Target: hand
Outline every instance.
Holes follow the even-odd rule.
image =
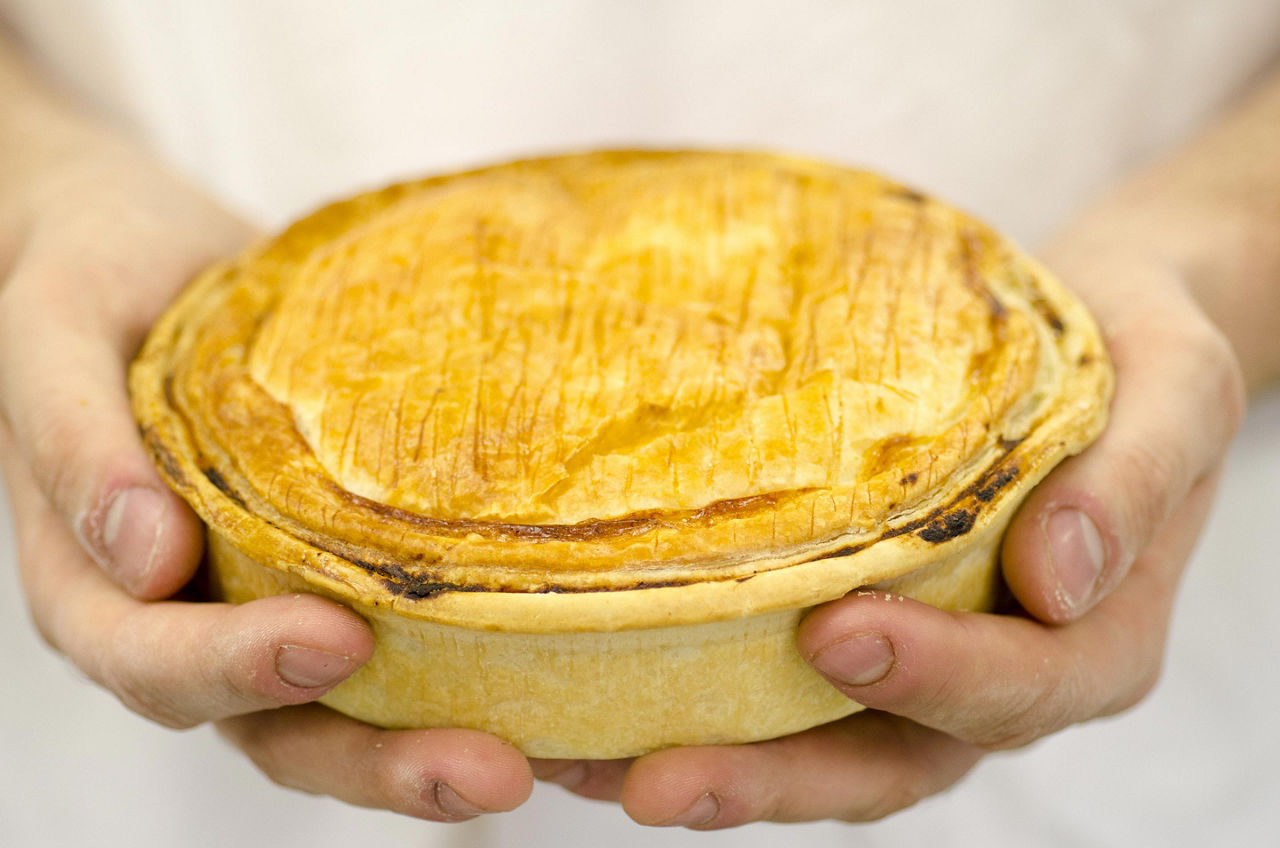
[[[46,641],[137,713],[170,727],[186,728],[211,720],[277,783],[429,819],[455,820],[519,805],[531,791],[530,767],[513,747],[475,731],[382,732],[311,703],[367,661],[373,646],[367,623],[346,608],[314,596],[278,597],[238,606],[170,600],[191,578],[201,557],[202,537],[199,520],[159,479],[138,438],[125,387],[126,368],[151,323],[188,278],[214,258],[233,252],[251,234],[247,227],[130,147],[95,134],[90,143],[26,176],[20,186],[0,181],[0,410],[0,457],[15,515],[21,576],[35,624]]]
[[[587,797],[616,799],[639,823],[718,828],[759,820],[790,821],[832,818],[860,821],[880,818],[951,786],[988,751],[1019,747],[1071,724],[1118,712],[1138,702],[1157,680],[1176,587],[1207,512],[1225,449],[1244,412],[1243,386],[1231,349],[1169,270],[1117,254],[1070,252],[1055,263],[1099,318],[1118,372],[1110,424],[1095,445],[1055,469],[1034,491],[1015,518],[1001,550],[1004,574],[1025,615],[948,613],[911,601],[886,605],[881,597],[853,595],[814,610],[799,629],[798,648],[837,688],[872,710],[794,736],[744,746],[671,749],[626,762],[538,762],[534,771]]]

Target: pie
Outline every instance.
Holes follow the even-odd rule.
[[[755,152],[601,151],[521,161],[392,186],[328,206],[199,276],[155,326],[130,375],[136,415],[159,469],[207,523],[211,591],[235,603],[282,592],[311,591],[347,604],[371,622],[378,645],[373,660],[323,699],[332,708],[383,727],[474,727],[505,737],[531,756],[614,758],[674,745],[744,742],[792,733],[858,709],[805,664],[793,641],[804,611],[868,585],[955,609],[990,610],[1001,590],[996,551],[1016,506],[1059,460],[1082,449],[1103,427],[1113,376],[1101,338],[1087,310],[1036,262],[973,217],[882,177],[803,158]]]

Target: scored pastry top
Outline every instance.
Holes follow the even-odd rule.
[[[1098,433],[1104,417],[1111,379],[1101,341],[1085,310],[1036,264],[986,226],[950,207],[874,175],[798,158],[752,153],[627,151],[530,160],[392,187],[328,207],[200,278],[158,326],[134,371],[133,386],[144,434],[166,473],[208,521],[259,559],[310,549],[334,581],[352,583],[342,563],[377,578],[388,592],[593,590],[737,578],[825,556],[849,555],[903,535],[941,544],[961,535]]]

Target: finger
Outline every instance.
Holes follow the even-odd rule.
[[[1128,579],[1085,618],[1067,625],[1049,626],[1023,617],[947,612],[909,600],[887,601],[881,593],[858,593],[815,610],[801,624],[798,647],[825,676],[851,698],[867,706],[901,715],[969,742],[992,749],[1017,747],[1075,722],[1124,710],[1142,698],[1158,679],[1170,612],[1181,567],[1192,548],[1209,503],[1214,481],[1203,481],[1138,559]]]
[[[99,625],[91,619],[61,638],[72,661],[113,692],[132,710],[169,727],[186,728],[219,718],[312,701],[352,674],[372,656],[373,640],[366,624],[352,612],[315,596],[295,595],[269,598],[242,605],[168,603],[138,607],[115,622]],[[106,636],[106,642],[95,651],[84,642]]]
[[[624,778],[634,758],[607,760],[539,759],[529,760],[535,778],[557,784],[582,797],[594,800],[617,801],[620,795]]]
[[[126,366],[144,326],[134,317],[131,332],[114,325],[97,327],[75,316],[95,294],[70,294],[64,281],[73,271],[36,255],[23,261],[0,298],[0,408],[38,484],[92,557],[128,590],[141,597],[156,598],[170,595],[190,579],[201,552],[200,524],[181,499],[165,486],[140,442],[130,408],[125,377]],[[145,319],[156,309],[137,294],[127,280],[117,280],[105,293],[133,303]]]
[[[326,794],[356,805],[381,808],[434,821],[459,821],[484,813],[511,810],[525,801],[532,791],[532,776],[526,759],[512,746],[488,734],[469,730],[388,731],[365,725],[315,704],[235,717],[218,723],[220,732],[248,755],[270,779],[285,786],[316,794]]]
[[[874,821],[951,786],[977,762],[983,752],[947,735],[886,713],[867,712],[793,736],[744,746],[671,749],[639,758],[626,777],[621,796],[625,811],[641,824],[716,829],[762,820],[784,822],[837,818],[849,821]]]
[[[89,561],[28,477],[10,461],[6,469],[18,536],[19,563],[36,627],[47,641],[136,712],[170,727],[188,727],[221,717],[314,700],[356,670],[373,652],[372,636],[366,623],[351,611],[318,597],[302,595],[269,598],[238,606],[220,604],[146,603],[130,598]]]
[[[1181,289],[1155,272],[1135,273],[1113,287],[1101,288],[1089,294],[1090,304],[1102,319],[1116,370],[1117,385],[1109,423],[1099,440],[1082,454],[1063,463],[1034,490],[1013,521],[1003,544],[1002,561],[1006,581],[1023,607],[1040,620],[1060,623],[1078,618],[1121,582],[1135,558],[1196,482],[1217,466],[1244,413],[1243,386],[1230,346]]]
[[[241,246],[252,230],[173,176],[124,150],[82,163],[40,194],[11,274],[0,288],[0,410],[43,491],[97,562],[134,594],[148,599],[169,596],[189,579],[198,561],[201,528],[189,508],[163,484],[136,436],[124,374],[147,329],[184,283],[213,260]]]

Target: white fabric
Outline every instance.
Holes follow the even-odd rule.
[[[276,225],[327,198],[399,177],[532,152],[608,144],[715,144],[783,147],[874,166],[965,205],[1024,240],[1034,241],[1121,171],[1201,122],[1275,47],[1280,35],[1280,5],[1272,0],[1089,0],[1073,3],[990,0],[962,3],[891,0],[852,3],[830,0],[616,3],[568,0],[531,3],[304,0],[0,0],[55,71],[81,93],[138,126],[165,154],[268,225]]]
[[[0,12],[69,88],[137,128],[160,152],[244,212],[272,227],[334,196],[399,178],[526,153],[599,145],[744,145],[787,148],[875,167],[967,207],[1033,245],[1120,173],[1190,133],[1280,47],[1280,4],[1270,0],[1089,0],[1061,4],[1021,0],[829,2],[459,3],[244,0],[0,0]],[[0,665],[6,672],[0,707],[0,845],[338,846],[343,845],[773,845],[1089,846],[1267,844],[1280,821],[1269,802],[1280,796],[1280,738],[1267,705],[1280,698],[1273,649],[1280,634],[1269,600],[1280,596],[1280,572],[1257,530],[1277,523],[1280,402],[1258,408],[1235,454],[1221,507],[1189,575],[1175,627],[1166,680],[1149,701],[1123,717],[1067,731],[1027,751],[991,758],[954,791],[877,825],[755,826],[725,834],[662,833],[633,826],[615,807],[582,802],[544,785],[521,811],[460,827],[429,825],[275,789],[207,729],[174,735],[139,720],[42,650],[24,617],[13,577],[0,600]],[[0,571],[12,575],[12,544],[0,547]]]

